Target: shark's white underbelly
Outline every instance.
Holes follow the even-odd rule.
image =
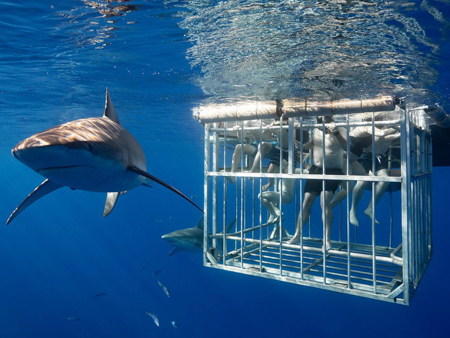
[[[44,169],[39,170],[38,173],[52,181],[58,184],[69,187],[73,189],[97,192],[117,192],[130,190],[139,186],[144,182],[145,178],[127,170],[116,171],[111,168],[111,170],[101,170],[88,166],[73,166],[71,167],[60,167]]]

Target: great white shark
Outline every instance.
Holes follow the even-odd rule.
[[[145,155],[138,141],[124,128],[120,124],[107,88],[105,110],[102,117],[80,119],[56,126],[45,131],[36,134],[18,143],[12,150],[12,155],[20,161],[46,178],[12,213],[6,223],[7,225],[25,209],[40,198],[62,187],[66,186],[70,188],[95,192],[106,192],[107,196],[103,216],[107,216],[113,209],[121,192],[127,191],[142,185],[147,185],[152,181],[160,184],[181,196],[202,211],[194,202],[178,190],[147,172]]]
[[[170,255],[176,254],[181,251],[200,252],[203,250],[203,245],[204,219],[202,215],[196,227],[188,228],[174,231],[170,233],[163,235],[161,238],[165,240],[175,247],[169,254]],[[235,220],[229,224],[226,229],[226,233],[230,232],[234,225],[236,220]],[[219,250],[223,252],[223,245],[221,239],[217,240]],[[208,239],[210,244],[211,240],[212,239]]]

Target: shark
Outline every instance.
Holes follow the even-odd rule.
[[[174,192],[192,204],[198,209],[203,212],[201,208],[179,190],[147,172],[146,158],[141,146],[131,133],[121,126],[107,87],[104,113],[102,117],[85,118],[68,122],[43,131],[23,140],[12,149],[12,155],[17,159],[44,177],[44,181],[27,196],[23,201],[12,213],[6,222],[7,225],[29,206],[44,196],[62,187],[68,187],[74,190],[81,190],[107,193],[103,216],[109,215],[114,208],[120,195],[134,188],[141,186],[151,187],[150,183],[155,182]]]
[[[168,252],[170,256],[182,251],[199,252],[203,250],[204,217],[202,216],[199,221],[196,227],[188,228],[174,231],[170,233],[163,235],[161,238],[165,240],[175,247],[172,251]],[[229,233],[235,224],[236,220],[235,220],[229,224],[226,229],[226,233]],[[222,240],[217,241],[220,251],[223,251],[222,246]]]

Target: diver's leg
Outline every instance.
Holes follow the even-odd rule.
[[[231,172],[237,172],[239,168],[239,166],[241,162],[241,157],[242,153],[246,154],[247,155],[251,155],[255,153],[256,149],[254,146],[247,144],[241,145],[243,144],[237,144],[235,148],[233,155],[232,160]],[[235,179],[235,177],[227,177],[228,181],[232,183],[234,183]]]
[[[375,191],[375,201],[374,199],[375,205],[379,202],[379,201],[383,195],[390,183],[388,182],[379,182],[376,184]],[[372,221],[373,200],[372,199],[369,205],[364,212]],[[388,176],[389,173],[387,169],[382,169],[378,171],[377,172],[377,176]],[[375,218],[375,223],[379,225],[379,223]]]
[[[278,208],[277,208],[275,204],[279,201],[280,195],[278,192],[270,191],[265,191],[258,195],[258,196],[261,200],[262,204],[265,206],[269,213],[269,218],[267,222],[268,223],[272,223],[276,221],[280,214],[280,212]]]
[[[358,181],[353,190],[352,197],[352,206],[350,212],[350,223],[356,226],[359,226],[359,223],[357,219],[357,208],[365,189],[366,183],[365,181]]]
[[[271,151],[272,147],[273,147],[271,143],[265,142],[261,142],[258,147],[258,151],[253,162],[252,168],[251,168],[250,172],[259,172],[260,170],[260,163],[264,156]]]
[[[326,250],[329,250],[331,247],[331,230],[334,214],[333,216],[333,212],[330,201],[333,195],[332,191],[326,191],[324,192],[325,200],[325,206],[323,206],[323,202],[322,193],[320,197],[321,207],[323,211],[324,209],[325,219],[322,217],[322,221],[325,225],[325,234],[324,243],[326,243]],[[323,216],[323,212],[322,215]]]
[[[303,213],[298,215],[298,217],[296,225],[296,230],[292,238],[291,239],[288,243],[295,243],[299,242],[300,238],[302,235],[302,229],[306,223],[309,218],[312,206],[313,206],[315,199],[318,195],[318,194],[319,193],[311,191],[313,192],[305,192],[302,210],[303,210]]]

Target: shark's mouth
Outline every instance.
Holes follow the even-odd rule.
[[[43,171],[60,170],[69,169],[85,167],[89,168],[93,168],[92,166],[84,165],[71,165],[67,166],[61,166],[49,167],[43,168],[36,170],[39,174],[42,170]]]

